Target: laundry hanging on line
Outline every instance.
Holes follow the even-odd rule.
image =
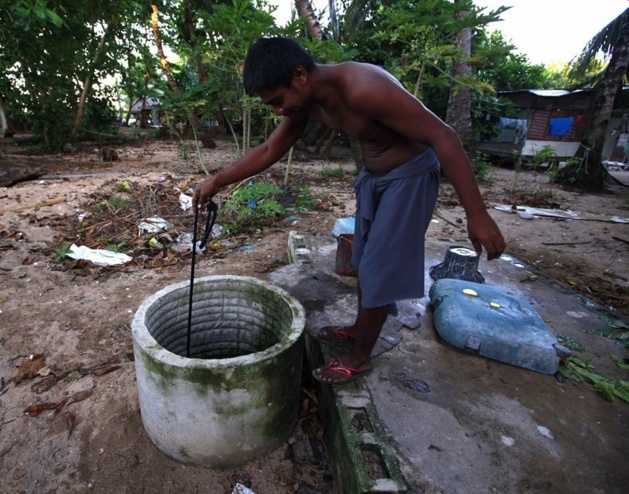
[[[548,131],[549,135],[559,136],[563,136],[569,133],[573,125],[575,118],[573,117],[565,117],[563,118],[558,118],[550,119]]]
[[[500,117],[499,122],[499,129],[518,129],[522,130],[526,129],[527,125],[527,119],[519,119],[504,117]]]
[[[500,117],[499,120],[498,125],[500,129],[500,135],[491,140],[494,142],[509,142],[515,144],[520,144],[526,139],[528,121],[525,119],[520,119],[504,117]]]

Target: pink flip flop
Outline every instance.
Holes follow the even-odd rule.
[[[354,343],[357,339],[347,331],[348,327],[336,326],[327,326],[318,330],[315,336],[315,338],[321,341],[329,342],[334,343]]]
[[[312,374],[315,379],[325,384],[341,385],[346,384],[362,376],[369,374],[372,370],[371,366],[367,369],[363,371],[346,366],[337,358],[331,360],[326,364],[313,370]],[[326,369],[332,371],[338,375],[346,377],[346,379],[339,381],[330,381],[326,380],[319,375],[317,371]]]

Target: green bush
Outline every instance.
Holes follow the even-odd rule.
[[[490,178],[492,170],[492,165],[489,160],[488,155],[479,152],[476,156],[472,163],[475,176],[477,180],[481,182],[486,180]]]
[[[265,182],[256,182],[250,181],[247,185],[236,189],[224,206],[221,213],[224,219],[225,227],[232,233],[236,233],[251,229],[262,228],[269,225],[279,217],[283,217],[287,212],[277,199],[283,192],[278,186]]]
[[[221,220],[226,230],[233,234],[268,227],[291,214],[315,209],[319,201],[313,194],[311,188],[305,187],[295,190],[288,188],[286,190],[276,185],[262,181],[256,182],[250,181],[247,185],[235,189],[229,199],[224,205],[221,211]]]

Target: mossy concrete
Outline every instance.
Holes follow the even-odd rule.
[[[321,417],[326,426],[325,440],[335,480],[335,492],[339,494],[406,493],[407,487],[394,451],[391,447],[373,404],[369,391],[362,381],[358,380],[343,386],[333,386],[317,384],[317,393],[320,403]],[[315,368],[331,358],[328,348],[322,345],[310,336],[306,334],[306,354],[309,367]],[[377,451],[379,475],[375,478],[369,465],[366,464],[363,453],[367,449]],[[361,430],[353,421],[351,414],[352,410],[360,410],[365,416],[370,427],[368,431]]]
[[[222,347],[241,346],[237,339],[244,336],[259,346],[258,332],[266,333],[262,340],[276,343],[248,354],[226,358],[189,358],[173,352],[182,348],[180,335],[174,333],[186,331],[180,317],[172,315],[185,313],[189,283],[185,282],[167,287],[145,300],[136,313],[132,323],[137,380],[143,424],[151,441],[166,455],[183,462],[213,467],[225,467],[241,465],[274,449],[287,439],[296,424],[303,355],[305,317],[302,306],[285,292],[272,284],[255,278],[231,276],[211,276],[195,280],[195,304],[207,305],[207,312],[196,311],[193,333],[206,332],[202,339],[207,352],[212,352],[212,345]],[[221,322],[208,329],[204,319],[212,317]],[[247,322],[244,330],[237,318],[240,311]],[[264,308],[267,302],[277,308],[272,315]],[[211,316],[216,310],[221,310],[220,317]],[[171,346],[170,350],[163,347],[165,341]],[[163,310],[162,304],[168,304],[167,310]],[[200,337],[190,341],[201,341]]]
[[[362,451],[372,451],[373,432],[355,431],[356,417],[351,411],[364,407],[377,437],[387,440],[404,476],[407,492],[446,493],[547,491],[586,494],[594,492],[625,494],[629,480],[626,458],[629,454],[629,406],[619,399],[609,403],[587,383],[560,382],[554,377],[463,351],[441,339],[434,326],[433,311],[426,298],[419,301],[422,325],[407,326],[405,322],[389,316],[380,339],[388,336],[387,325],[400,336],[390,349],[373,357],[373,372],[346,386],[320,386],[318,393],[326,431],[326,442],[338,492],[399,492],[403,487],[384,477],[364,486],[355,466]],[[535,269],[508,255],[492,262],[481,259],[479,268],[490,285],[523,293],[555,335],[565,335],[584,345],[583,358],[590,360],[602,374],[618,380],[627,378],[610,357],[623,352],[614,341],[595,333],[617,320],[608,310],[553,282],[538,276]],[[324,325],[353,323],[356,305],[354,278],[335,276],[335,244],[331,238],[311,236],[312,257],[307,265],[287,266],[270,274],[271,279],[294,295],[308,310],[306,332],[312,334]],[[441,262],[450,241],[426,240],[426,268]],[[325,362],[325,356],[310,350],[320,344],[307,342],[309,369]],[[359,433],[362,449],[352,448],[353,439],[340,436]],[[343,409],[347,410],[352,428],[346,429]],[[427,289],[432,284],[427,268],[424,275]],[[366,399],[376,412],[373,422],[369,407],[362,400]],[[332,349],[337,357],[346,350]],[[386,434],[376,432],[379,424]],[[386,455],[376,449],[381,455],[386,466]]]

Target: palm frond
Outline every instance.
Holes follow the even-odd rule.
[[[584,47],[580,54],[573,60],[573,72],[579,76],[585,73],[590,63],[601,52],[606,60],[610,58],[616,44],[621,36],[622,27],[626,17],[629,16],[629,9],[627,9],[608,24],[592,38],[588,42]]]

